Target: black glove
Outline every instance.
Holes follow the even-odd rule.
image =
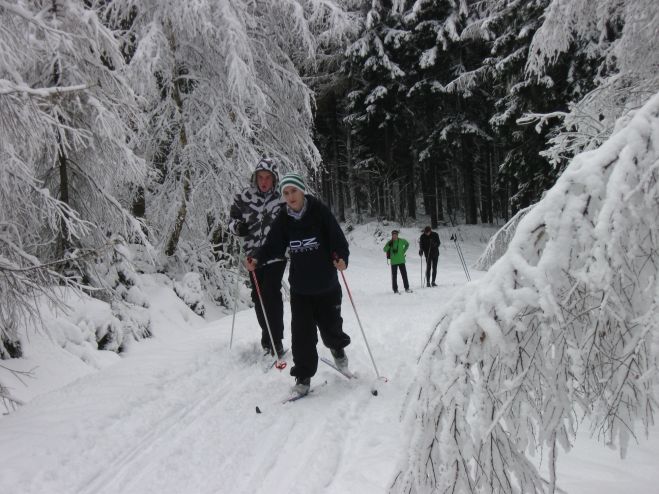
[[[423,255],[423,251],[421,250],[419,250],[419,256],[422,256]]]
[[[248,228],[247,224],[243,222],[241,222],[237,223],[235,230],[236,229],[238,236],[243,237],[247,235],[248,235]]]

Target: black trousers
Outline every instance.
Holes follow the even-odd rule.
[[[430,282],[435,283],[436,279],[438,259],[439,255],[431,255],[428,257],[426,257],[426,281],[429,285]],[[431,269],[432,271],[432,279],[431,276]]]
[[[268,264],[257,268],[254,272],[257,278],[263,302],[274,341],[277,346],[283,338],[284,329],[283,320],[283,303],[281,291],[282,280],[286,265],[286,261],[281,261]],[[254,303],[258,322],[261,329],[261,345],[268,348],[272,346],[265,319],[263,310],[252,277],[250,276],[252,285],[251,298]]]
[[[291,323],[293,366],[290,372],[293,377],[306,378],[314,376],[317,370],[318,362],[317,344],[319,331],[324,345],[331,349],[341,349],[350,344],[350,338],[342,329],[343,320],[341,316],[341,307],[342,295],[341,288],[337,287],[334,291],[315,295],[306,295],[291,293],[291,308],[292,318]]]
[[[398,292],[397,275],[397,271],[400,269],[402,279],[405,290],[409,290],[409,286],[405,263],[391,266],[392,280],[392,287],[394,292]]]

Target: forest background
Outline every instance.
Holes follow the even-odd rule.
[[[21,357],[27,329],[39,326],[39,307],[45,298],[56,307],[65,307],[68,290],[80,291],[109,304],[115,323],[96,331],[97,348],[119,352],[132,340],[150,336],[150,322],[134,279],[139,272],[150,269],[169,276],[186,302],[203,316],[205,293],[218,305],[233,309],[233,286],[241,280],[239,247],[226,229],[229,206],[262,155],[275,157],[282,171],[300,171],[309,177],[312,190],[328,204],[346,227],[373,219],[409,226],[421,217],[434,226],[505,222],[528,211],[553,186],[575,154],[598,148],[659,90],[659,9],[655,1],[516,0],[279,0],[170,2],[163,0],[0,0],[0,360]],[[11,408],[12,395],[0,384],[0,397]]]

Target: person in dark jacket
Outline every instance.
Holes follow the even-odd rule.
[[[408,281],[405,262],[406,262],[406,252],[409,246],[409,242],[403,238],[399,238],[399,230],[393,230],[391,239],[386,243],[383,249],[388,256],[391,265],[392,287],[394,293],[398,293],[397,275],[398,269],[400,271],[403,282],[404,288],[406,292],[411,292]]]
[[[318,363],[317,343],[319,331],[324,345],[330,349],[338,369],[348,372],[348,360],[344,350],[351,340],[343,330],[343,320],[341,316],[342,291],[338,279],[337,270],[343,271],[347,268],[349,255],[348,243],[336,219],[324,204],[311,195],[305,195],[306,187],[302,176],[291,172],[281,179],[280,188],[287,205],[278,215],[264,243],[247,263],[248,270],[258,269],[259,265],[281,257],[289,250],[290,261],[289,282],[290,286],[291,322],[293,366],[290,374],[297,379],[293,392],[303,395],[310,390],[310,379],[316,374]]]
[[[270,158],[261,158],[252,175],[251,185],[236,195],[230,211],[229,232],[243,238],[243,248],[246,256],[251,256],[262,244],[283,204],[278,188],[277,164]],[[255,272],[266,311],[262,308],[253,279],[249,277],[252,284],[251,297],[254,303],[256,315],[261,331],[261,344],[266,354],[282,356],[284,352],[282,340],[284,335],[283,314],[283,303],[281,291],[282,280],[286,265],[286,258],[282,255],[261,264]],[[265,318],[266,312],[275,346],[273,350]]]
[[[426,282],[428,287],[437,287],[436,282],[437,268],[439,253],[439,247],[441,242],[437,233],[432,231],[431,226],[426,226],[419,240],[419,244],[420,248],[419,253],[420,257],[425,255],[426,261]],[[432,279],[431,276],[431,270],[432,272]]]

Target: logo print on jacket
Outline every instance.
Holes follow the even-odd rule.
[[[320,245],[315,236],[307,239],[297,240],[292,240],[289,242],[290,252],[291,254],[295,254],[319,249],[319,245]]]

